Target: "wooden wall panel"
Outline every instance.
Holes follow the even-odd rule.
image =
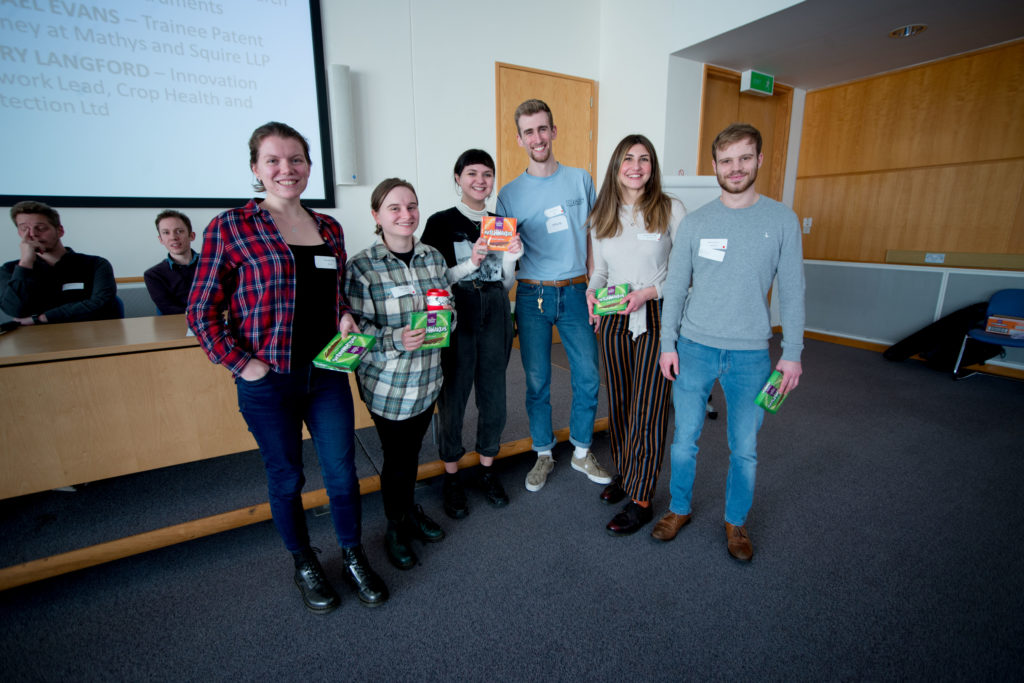
[[[997,254],[1024,253],[1024,40],[807,94],[794,208],[800,217],[814,219],[810,233],[804,235],[804,253],[806,258],[884,262],[887,250]]]
[[[1024,159],[985,163],[803,179],[798,182],[794,204],[799,215],[813,217],[812,230],[803,237],[804,257],[814,259],[885,262],[885,250],[918,250],[938,252],[1021,253],[1023,244],[1020,230],[1015,224],[1020,208],[1020,187],[1024,186]]]
[[[983,161],[1024,157],[1024,42],[978,52],[809,93],[806,98],[799,170],[800,177]]]

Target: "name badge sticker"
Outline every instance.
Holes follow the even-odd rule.
[[[62,284],[62,291],[82,290],[86,289],[85,288],[84,282],[70,282]]]
[[[557,206],[549,208],[544,211],[546,218],[552,218],[557,216],[564,215],[565,211],[561,205],[557,205]]]
[[[723,238],[700,239],[698,256],[700,257],[719,262],[723,262],[727,246],[727,239]]]
[[[567,230],[569,229],[569,224],[566,216],[563,214],[561,215],[557,215],[553,217],[549,217],[546,223],[547,231],[549,234]]]
[[[410,285],[404,285],[391,288],[389,297],[397,299],[403,296],[412,295],[415,293],[414,287]]]
[[[337,270],[337,262],[335,257],[323,255],[314,255],[314,262],[316,269],[324,269]]]
[[[661,237],[661,233],[650,233],[645,232],[636,234],[639,241],[660,241]]]

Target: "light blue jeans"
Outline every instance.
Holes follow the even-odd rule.
[[[600,384],[596,335],[588,320],[585,283],[556,287],[527,284],[520,282],[517,289],[515,315],[518,327],[521,355],[526,381],[526,406],[533,449],[538,451],[549,450],[557,443],[552,428],[550,395],[552,326],[557,328],[569,361],[572,392],[570,419],[570,440],[575,447],[587,448],[591,445]],[[538,306],[538,297],[543,302]]]
[[[752,503],[757,466],[756,438],[764,417],[764,410],[753,402],[772,370],[768,349],[748,351],[725,350],[701,345],[681,336],[676,345],[679,361],[679,375],[673,383],[672,391],[675,414],[675,430],[671,453],[671,511],[677,514],[689,514],[698,452],[697,442],[704,424],[707,400],[716,378],[722,386],[727,404],[727,429],[730,460],[726,490],[725,521],[735,525],[744,525]]]

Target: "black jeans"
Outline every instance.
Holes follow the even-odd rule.
[[[462,441],[463,424],[469,395],[474,388],[478,417],[475,449],[481,456],[492,457],[498,453],[506,420],[506,369],[512,344],[513,328],[508,295],[500,282],[473,283],[453,286],[458,323],[449,348],[442,349],[442,366],[444,381],[438,401],[440,434],[439,452],[444,462],[456,462],[465,452]]]
[[[434,406],[432,404],[426,411],[402,420],[391,420],[370,412],[382,444],[383,458],[383,465],[381,473],[381,491],[386,517],[389,521],[398,522],[414,507],[414,492],[419,461],[419,454],[424,436],[432,418]]]

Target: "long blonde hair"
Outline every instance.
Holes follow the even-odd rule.
[[[596,239],[606,239],[621,234],[622,227],[618,217],[622,203],[622,193],[618,180],[618,174],[626,154],[634,145],[639,144],[645,147],[651,159],[651,173],[644,187],[642,196],[633,209],[643,215],[647,232],[664,234],[668,231],[671,212],[671,199],[661,190],[660,175],[660,168],[655,150],[648,138],[639,134],[631,134],[622,139],[613,151],[600,192],[588,219],[589,225]]]

